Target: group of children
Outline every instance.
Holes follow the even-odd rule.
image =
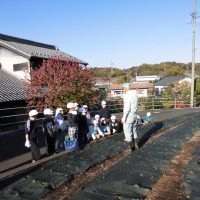
[[[42,123],[37,120],[38,110],[31,110],[29,113],[29,118],[27,121],[25,126],[26,138],[25,146],[31,149],[32,155],[32,163],[40,159],[40,153],[38,143],[38,136],[41,132],[41,129],[44,134],[46,151],[47,155],[51,155],[57,153],[66,149],[73,149],[82,148],[90,140],[96,140],[102,137],[120,132],[122,128],[122,124],[117,119],[115,115],[111,115],[110,109],[106,106],[106,101],[102,101],[101,105],[102,107],[96,115],[92,118],[88,110],[88,106],[84,104],[81,108],[78,103],[73,103],[71,102],[67,104],[68,111],[66,117],[64,117],[64,110],[61,108],[57,108],[54,117],[53,112],[50,108],[45,108],[43,112],[44,116]],[[152,119],[148,112],[145,121],[150,122]]]
[[[66,117],[64,117],[64,110],[61,108],[57,108],[54,117],[53,112],[50,108],[44,109],[43,113],[44,117],[42,123],[37,119],[37,115],[39,114],[37,110],[31,110],[29,113],[29,118],[25,125],[26,140],[25,145],[26,147],[31,149],[32,155],[32,163],[40,159],[40,153],[38,143],[38,137],[42,130],[45,140],[46,155],[50,155],[62,151],[66,149],[72,149],[81,148],[90,140],[95,140],[106,135],[113,134],[120,131],[120,124],[116,121],[116,116],[112,115],[109,109],[106,105],[106,101],[102,101],[102,107],[99,112],[99,115],[95,115],[94,120],[91,116],[88,110],[88,106],[84,104],[81,108],[78,103],[73,103],[71,102],[67,104],[68,111]]]
[[[51,155],[62,150],[64,150],[64,135],[66,128],[65,121],[63,115],[63,109],[61,108],[56,109],[55,117],[53,117],[53,111],[49,108],[43,110],[44,118],[42,124],[37,120],[38,112],[37,110],[31,110],[29,113],[29,118],[26,123],[25,126],[25,136],[26,140],[25,145],[26,147],[31,149],[32,155],[32,162],[36,162],[35,161],[40,159],[40,154],[38,142],[38,138],[41,132],[41,129],[44,134],[45,142],[46,153],[47,155]]]

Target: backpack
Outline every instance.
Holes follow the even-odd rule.
[[[64,141],[65,149],[68,150],[74,150],[79,149],[78,140],[75,138],[70,138]]]

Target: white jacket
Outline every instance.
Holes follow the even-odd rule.
[[[134,90],[130,90],[125,94],[124,95],[124,101],[123,118],[125,119],[125,123],[133,123],[135,119],[136,115],[136,113],[138,106],[138,99],[137,92]]]

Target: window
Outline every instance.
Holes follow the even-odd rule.
[[[13,64],[13,71],[21,71],[28,70],[28,62],[24,62],[26,63]]]

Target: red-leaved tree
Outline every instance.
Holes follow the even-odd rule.
[[[67,102],[77,102],[81,104],[85,103],[86,104],[92,105],[96,103],[98,99],[97,91],[94,88],[94,80],[92,72],[88,67],[82,67],[79,63],[73,62],[66,58],[62,56],[56,56],[43,61],[43,64],[36,70],[32,70],[31,75],[31,79],[30,83],[27,83],[27,94],[28,92],[27,101],[29,106],[35,106],[39,107],[45,105],[53,108],[57,107],[61,107],[65,106]]]

